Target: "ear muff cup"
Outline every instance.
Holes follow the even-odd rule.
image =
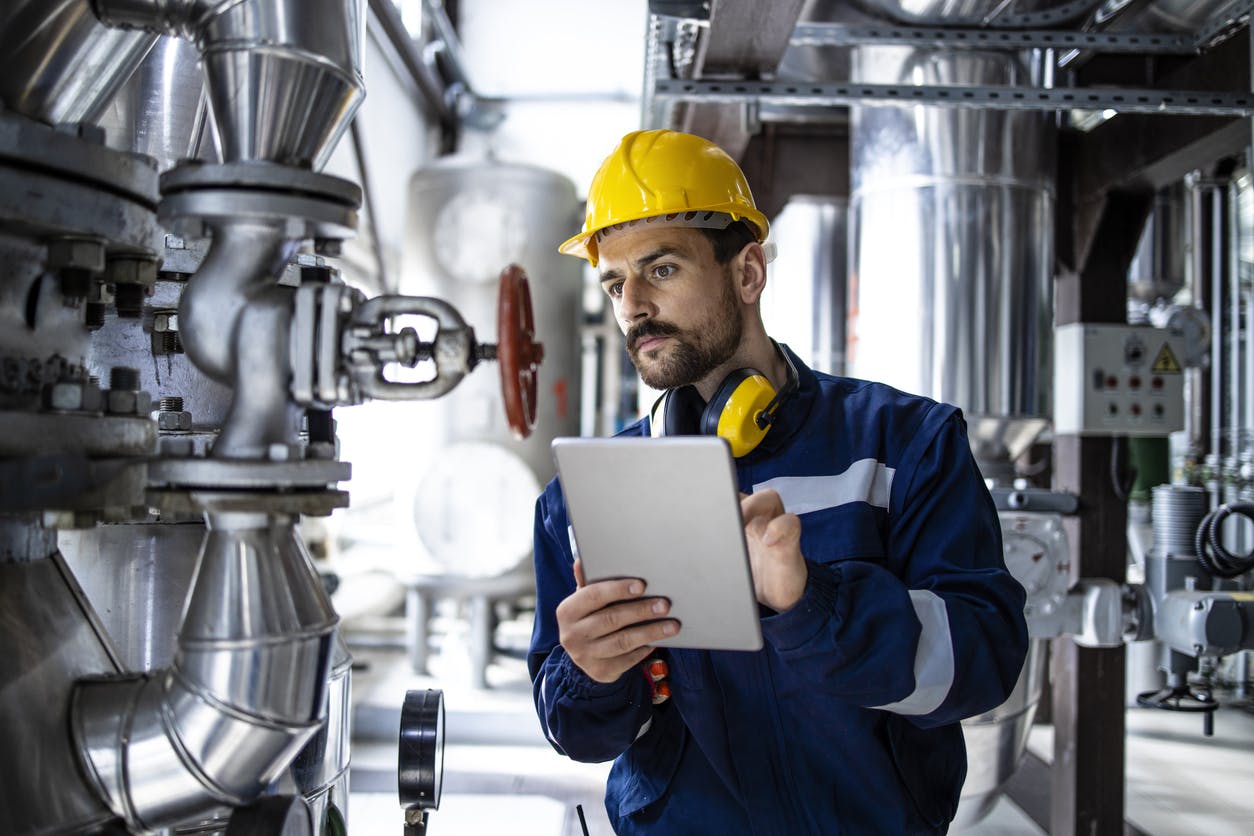
[[[757,418],[775,397],[776,391],[767,377],[755,369],[741,368],[728,375],[702,412],[700,423],[701,433],[720,436],[730,443],[733,456],[738,458],[746,455],[759,445],[769,429],[769,424],[765,427],[759,426]]]
[[[701,434],[702,417],[707,406],[694,386],[686,385],[669,391],[666,396],[663,428],[665,436],[688,435],[696,435]]]

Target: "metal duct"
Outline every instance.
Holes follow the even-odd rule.
[[[1114,31],[1165,32],[1192,32],[1226,6],[1231,5],[1231,0],[1156,0],[1156,2],[1135,4],[1130,0],[1107,0],[1099,8],[1094,19],[1096,26]]]
[[[65,742],[65,722],[71,684],[82,675],[120,670],[89,606],[56,551],[55,531],[43,528],[38,521],[0,515],[0,636],[5,651],[0,656],[0,734],[11,757],[5,761],[4,780],[0,782],[0,832],[17,835],[100,831],[113,817],[83,781],[72,746]]]
[[[1157,193],[1128,272],[1128,294],[1130,306],[1134,302],[1151,305],[1160,300],[1169,300],[1185,285],[1188,256],[1188,236],[1191,223],[1188,203],[1185,198],[1186,185],[1182,181]]]
[[[770,277],[762,302],[763,317],[769,333],[789,345],[812,369],[833,374],[843,374],[845,369],[845,327],[846,323],[848,204],[845,199],[820,196],[794,195],[771,223],[771,239],[778,247],[778,255],[769,267]]]
[[[961,407],[966,412],[973,449],[988,477],[1007,476],[1008,462],[1023,452],[1046,426],[1052,317],[1053,175],[1055,132],[1049,115],[1026,112],[929,107],[876,106],[851,108],[852,179],[849,362],[850,375],[878,380]],[[1026,85],[1038,80],[1031,62],[1014,54],[915,50],[903,47],[860,47],[853,55],[854,80],[876,83],[952,85]]]
[[[364,24],[361,0],[218,0],[212,4],[194,0],[93,0],[101,19],[111,25],[182,35],[198,44],[205,72],[210,104],[224,162],[263,161],[320,169],[351,120],[365,93],[360,70]]]
[[[106,103],[137,68],[157,38],[148,33],[107,29],[96,19],[87,0],[8,0],[0,9],[0,97],[7,108],[31,118],[53,124],[92,121]]]
[[[203,75],[195,45],[182,38],[167,36],[160,38],[131,78],[105,106],[97,124],[106,131],[106,144],[115,149],[142,153],[156,160],[158,171],[165,171],[180,161],[196,157],[199,144],[206,129],[207,102],[203,89]]]
[[[194,587],[187,603],[173,666],[156,674],[98,681],[80,680],[73,694],[72,729],[93,783],[114,812],[134,828],[153,829],[173,825],[216,804],[239,806],[251,802],[280,776],[300,750],[323,726],[329,665],[338,620],[289,517],[252,513],[209,513],[209,529],[197,567]]]

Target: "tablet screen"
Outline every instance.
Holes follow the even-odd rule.
[[[763,645],[743,529],[733,461],[727,443],[714,436],[683,436],[662,438],[556,439],[552,446],[577,548],[587,582],[624,577],[638,577],[646,580],[646,595],[664,596],[671,601],[670,617],[678,619],[682,627],[676,636],[657,642],[658,646],[734,650],[757,650]]]

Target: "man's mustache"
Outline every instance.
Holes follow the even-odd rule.
[[[672,324],[655,320],[648,320],[629,329],[626,336],[626,343],[629,350],[634,352],[639,341],[648,337],[659,337],[676,335],[680,333],[680,329]]]

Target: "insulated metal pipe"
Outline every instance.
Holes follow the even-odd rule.
[[[361,70],[363,27],[362,0],[113,0],[92,0],[95,13],[108,25],[182,35],[198,44],[207,82],[207,90],[224,161],[264,161],[320,169],[365,96]]]
[[[325,692],[338,619],[288,516],[256,513],[208,513],[209,527],[186,608],[173,666],[150,676],[79,681],[72,699],[72,730],[90,778],[112,811],[136,830],[171,826],[222,804],[237,806],[251,802],[275,781],[322,724],[327,705]]]
[[[158,38],[148,33],[106,29],[96,18],[87,0],[8,0],[0,6],[0,98],[6,107],[28,117],[52,124],[92,121],[100,111],[139,66]]]

